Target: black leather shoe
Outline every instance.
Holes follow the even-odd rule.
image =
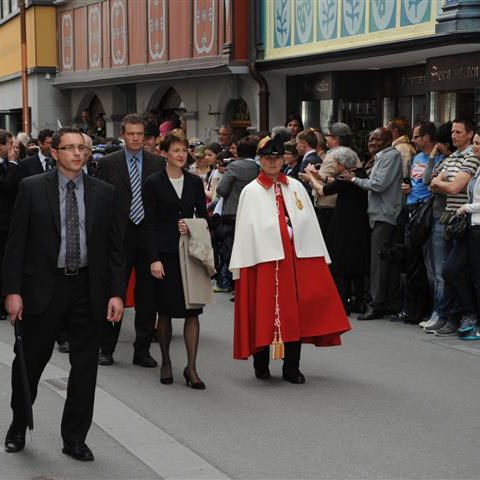
[[[293,384],[301,384],[305,383],[305,377],[299,370],[293,374],[283,372],[282,376],[283,380],[287,381]]]
[[[205,390],[206,389],[206,385],[203,381],[197,382],[192,382],[191,378],[188,372],[188,367],[185,367],[183,374],[186,384],[187,388],[189,386],[193,389],[201,390]]]
[[[147,368],[153,368],[158,366],[158,365],[157,361],[153,358],[152,358],[150,354],[148,354],[144,356],[134,356],[133,359],[133,364]]]
[[[101,365],[106,366],[113,365],[114,361],[113,358],[113,354],[101,353],[100,352],[98,360],[98,364]]]
[[[3,313],[0,314],[0,319],[1,321],[6,320],[8,319],[8,315]]]
[[[65,443],[62,452],[68,455],[77,460],[82,461],[93,461],[94,457],[92,452],[86,444],[81,442],[73,442],[69,443]]]
[[[6,436],[5,443],[5,451],[8,453],[15,453],[23,450],[25,446],[26,427],[20,427],[16,426],[12,423],[10,426]]]
[[[358,316],[357,319],[362,321],[369,320],[381,319],[385,316],[383,312],[376,310],[372,308],[368,308],[366,312],[363,314]]]
[[[261,379],[262,380],[266,379],[270,379],[271,377],[270,371],[268,367],[265,369],[259,369],[255,368],[255,375],[257,379]]]

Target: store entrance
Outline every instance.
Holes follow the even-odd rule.
[[[465,90],[464,91],[450,92],[438,92],[436,113],[434,120],[435,121],[442,124],[457,118],[475,120],[475,90]]]

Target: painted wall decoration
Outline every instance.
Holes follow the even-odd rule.
[[[274,7],[274,38],[275,48],[278,48],[290,46],[291,42],[291,2],[288,0],[275,0]]]
[[[114,0],[111,6],[111,57],[113,66],[117,66],[124,65],[126,61],[127,39],[127,19],[126,6],[124,0]]]
[[[66,12],[61,14],[61,36],[62,46],[61,50],[62,54],[62,68],[65,72],[73,69],[73,61],[74,57],[73,46],[73,23],[72,12]]]
[[[166,34],[167,24],[166,17],[167,13],[166,6],[166,0],[148,0],[148,43],[149,57],[150,61],[160,60],[164,58],[166,49]]]
[[[374,32],[390,29],[395,27],[396,15],[396,0],[372,0],[370,7],[370,12],[369,31]]]
[[[318,17],[317,30],[317,40],[328,40],[337,37],[337,0],[319,0],[318,7],[318,12],[317,19]]]
[[[211,54],[215,39],[216,11],[216,2],[213,0],[195,0],[194,7],[194,38],[195,50],[197,54]]]
[[[402,0],[401,22],[401,26],[412,25],[424,22],[430,16],[431,0]]]
[[[342,5],[342,37],[361,34],[365,32],[365,0],[343,0]]]
[[[102,20],[100,6],[99,4],[88,7],[88,40],[89,64],[90,68],[97,68],[101,66],[102,54]]]
[[[313,38],[313,0],[297,0],[295,3],[295,44],[303,44],[307,43],[312,42]]]
[[[265,58],[280,58],[297,54],[303,54],[330,51],[375,43],[381,43],[388,40],[411,38],[434,34],[436,15],[440,10],[443,0],[263,0],[262,9],[266,12],[262,35],[266,40]]]

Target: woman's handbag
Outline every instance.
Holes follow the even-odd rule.
[[[467,223],[466,214],[460,215],[453,215],[450,219],[448,223],[445,228],[445,234],[451,239],[457,240],[462,239],[466,236],[467,227]]]

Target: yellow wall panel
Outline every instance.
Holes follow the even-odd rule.
[[[52,67],[57,65],[56,23],[56,14],[55,7],[37,7],[34,9],[36,22],[35,23],[36,49],[36,66],[43,67]]]
[[[56,42],[56,20],[55,7],[46,7],[39,6],[27,8],[26,15],[27,45],[27,62],[28,68],[39,67],[55,67],[57,63]],[[0,77],[11,75],[21,71],[20,15],[18,15],[0,26]]]

